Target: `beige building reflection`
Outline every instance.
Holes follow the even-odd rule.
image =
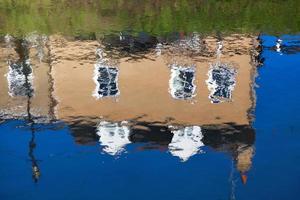
[[[24,40],[28,45],[22,49],[27,49],[28,54],[25,60],[16,46],[22,44],[15,39],[7,37],[5,42],[1,43],[0,54],[0,83],[3,87],[0,91],[0,109],[2,118],[21,118],[28,115],[28,106],[31,115],[44,121],[53,119],[62,120],[70,125],[78,143],[83,143],[97,139],[105,152],[111,155],[118,155],[125,151],[126,145],[144,138],[148,142],[147,130],[155,130],[159,132],[163,129],[169,133],[166,141],[162,141],[158,143],[159,148],[165,149],[182,161],[187,161],[191,156],[203,152],[201,148],[205,145],[231,153],[238,169],[241,173],[243,182],[247,180],[246,174],[251,167],[254,150],[254,141],[248,142],[247,138],[241,142],[227,141],[228,135],[237,130],[234,126],[245,127],[250,127],[251,120],[249,114],[254,105],[253,82],[255,71],[254,57],[257,53],[255,37],[240,35],[234,35],[226,37],[221,40],[211,37],[201,38],[197,33],[179,40],[162,42],[140,54],[138,58],[123,54],[119,49],[109,48],[102,42],[67,39],[63,37],[55,35],[48,38],[32,35]],[[13,63],[18,65],[21,61],[30,67],[30,73],[21,77],[12,68]],[[219,145],[214,147],[217,141],[207,136],[207,132],[219,133],[225,123],[226,134]],[[22,94],[24,84],[31,93]],[[162,136],[150,137],[150,141],[160,140]],[[91,133],[87,133],[87,127],[95,127]],[[150,125],[157,122],[160,126]],[[144,122],[144,126],[136,125]],[[129,124],[134,121],[135,125]]]
[[[117,70],[105,68],[103,74],[112,79],[108,84],[110,88],[116,87],[114,92],[111,88],[101,93],[121,93],[115,98],[95,98],[95,88],[100,87],[94,80],[100,81],[106,77],[95,77],[95,66],[99,65],[95,52],[102,45],[96,41],[69,41],[57,36],[52,36],[49,42],[52,64],[52,75],[54,82],[54,95],[58,102],[56,109],[56,118],[68,121],[75,116],[94,118],[101,116],[110,121],[118,121],[134,119],[145,121],[164,121],[171,118],[171,124],[184,124],[188,125],[201,124],[220,124],[233,122],[242,125],[249,125],[249,117],[248,113],[253,104],[252,83],[254,68],[252,64],[251,52],[254,48],[253,37],[247,37],[235,36],[224,38],[222,54],[218,59],[216,55],[217,40],[213,38],[204,39],[205,48],[202,53],[186,51],[186,55],[174,53],[172,57],[172,48],[166,45],[161,51],[161,55],[157,56],[154,52],[147,52],[143,58],[135,60],[121,56],[116,59]],[[206,83],[209,78],[208,73],[211,69],[212,64],[218,62],[234,67],[236,71],[234,79],[235,83],[228,96],[230,100],[217,104],[212,104],[210,97],[212,93]],[[110,58],[110,52],[104,52],[104,56]],[[177,68],[172,67],[174,63],[178,63]],[[185,66],[194,66],[191,69]],[[116,78],[111,78],[115,73]],[[113,95],[101,95],[105,96],[115,96]],[[192,82],[187,80],[192,78]],[[190,99],[192,101],[184,101]]]

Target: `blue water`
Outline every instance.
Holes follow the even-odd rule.
[[[203,152],[193,156],[186,162],[180,162],[179,158],[173,156],[165,148],[156,148],[149,150],[142,150],[146,143],[131,143],[125,147],[127,152],[116,157],[111,156],[102,152],[102,148],[97,142],[89,145],[80,145],[76,143],[67,125],[62,122],[50,125],[34,125],[33,130],[26,121],[10,120],[3,122],[0,126],[0,199],[50,199],[163,199],[239,199],[260,200],[271,199],[275,200],[288,199],[298,199],[300,194],[300,117],[299,113],[300,109],[299,101],[300,97],[299,82],[300,66],[300,52],[294,51],[289,51],[288,47],[299,46],[300,36],[282,36],[283,42],[281,51],[277,52],[274,48],[277,38],[271,36],[261,35],[263,50],[261,56],[264,60],[263,65],[259,67],[256,82],[258,86],[256,90],[257,100],[254,115],[253,128],[255,132],[254,153],[251,169],[247,173],[247,182],[243,184],[232,155],[226,151],[218,151],[209,145],[202,148]],[[40,176],[37,182],[32,176],[32,162],[37,164],[40,171]],[[36,146],[32,148],[33,152],[29,156],[29,144],[33,136]]]

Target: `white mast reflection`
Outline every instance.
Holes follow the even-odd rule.
[[[103,151],[111,155],[117,155],[125,151],[125,148],[124,148],[127,144],[131,143],[129,139],[130,131],[126,121],[124,121],[120,123],[116,123],[112,122],[111,122],[104,121],[100,122],[97,128],[97,133],[100,137],[99,142],[100,142],[103,147],[104,145]]]
[[[197,126],[191,126],[187,127],[184,127],[184,128],[172,131],[174,135],[170,144],[169,145],[169,150],[172,155],[180,158],[182,162],[183,162],[187,161],[190,157],[198,153],[203,153],[200,149],[200,147],[204,146],[203,142],[201,141],[203,137],[202,130],[201,132],[201,127]]]
[[[282,48],[281,50],[282,42],[283,42],[279,37],[276,42],[276,52],[278,52],[281,56],[282,54]]]

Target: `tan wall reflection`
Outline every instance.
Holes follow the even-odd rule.
[[[118,121],[141,118],[142,121],[159,121],[163,122],[167,119],[173,119],[170,123],[187,124],[219,124],[231,122],[238,124],[249,124],[248,112],[252,105],[252,86],[253,72],[254,68],[251,64],[251,51],[254,47],[253,38],[237,36],[230,37],[223,39],[223,49],[219,60],[214,52],[217,48],[217,40],[212,38],[205,39],[208,55],[192,57],[188,62],[193,63],[196,67],[195,79],[196,91],[196,95],[191,101],[178,100],[174,100],[169,93],[169,83],[171,71],[168,65],[172,59],[172,53],[168,52],[159,56],[150,53],[146,55],[148,58],[128,61],[126,57],[118,60],[119,75],[118,80],[120,95],[115,98],[105,98],[97,99],[92,96],[96,86],[93,80],[95,63],[97,59],[95,54],[97,47],[102,46],[95,41],[70,41],[66,40],[61,37],[51,37],[49,42],[53,71],[52,75],[54,80],[54,95],[58,101],[56,112],[57,119],[69,120],[73,117],[77,116],[95,118],[103,117],[108,120],[114,121]],[[233,92],[233,101],[213,105],[208,97],[210,93],[205,82],[208,78],[207,74],[210,68],[210,64],[218,61],[230,63],[237,69],[236,81],[236,85]]]
[[[0,53],[0,82],[1,86],[0,95],[0,104],[1,116],[5,118],[24,118],[28,117],[28,109],[33,117],[39,118],[43,121],[47,121],[52,118],[50,110],[51,110],[51,90],[49,82],[49,65],[47,61],[48,52],[45,44],[41,44],[40,48],[42,48],[45,57],[43,58],[37,56],[38,54],[37,46],[30,42],[25,39],[24,40],[10,39],[12,40],[1,44]],[[9,70],[9,65],[16,63],[25,62],[19,55],[18,51],[28,51],[28,64],[33,72],[30,75],[31,79],[30,84],[33,90],[32,95],[29,100],[26,92],[22,94],[16,94],[12,95],[9,90],[9,86],[13,80],[9,80],[8,76]],[[25,76],[23,73],[22,76],[21,80],[25,81]],[[24,45],[23,46],[24,42],[28,42],[28,46]],[[14,80],[16,84],[19,80]],[[27,86],[24,86],[24,90],[25,90]],[[11,77],[14,79],[15,77]]]

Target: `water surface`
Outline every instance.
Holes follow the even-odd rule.
[[[136,9],[137,2],[105,1],[43,1],[32,3],[25,1],[2,1],[0,5],[1,14],[0,27],[0,155],[0,195],[1,199],[90,199],[94,198],[119,199],[295,199],[299,196],[300,176],[299,164],[300,156],[299,115],[298,64],[300,60],[300,38],[296,15],[291,19],[298,3],[294,0],[284,3],[261,1],[256,4],[246,1],[221,2],[217,1],[205,2],[175,1],[143,2],[140,9]],[[268,13],[261,13],[270,17],[254,18],[259,11],[253,8],[259,4],[259,8],[274,8]],[[230,12],[239,6],[244,7],[234,15],[241,16],[229,24]],[[272,11],[277,13],[277,21],[272,20]],[[66,9],[65,14],[59,14],[62,8]],[[216,12],[216,8],[223,8],[221,12]],[[266,25],[269,20],[274,24]]]

